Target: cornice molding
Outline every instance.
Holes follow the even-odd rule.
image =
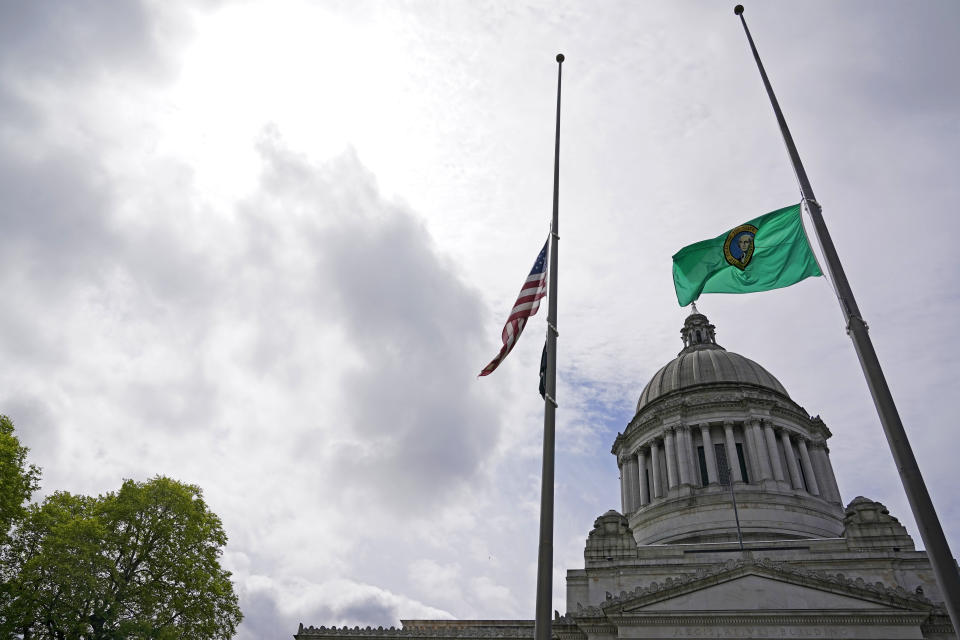
[[[355,637],[408,638],[408,639],[427,638],[434,640],[446,638],[466,639],[473,638],[532,638],[534,634],[533,621],[516,621],[515,625],[510,626],[494,625],[494,621],[472,621],[475,625],[436,628],[414,627],[410,628],[382,627],[324,627],[304,627],[301,622],[296,638],[330,638]],[[488,622],[490,626],[484,626],[483,622]]]
[[[760,611],[747,613],[743,612],[708,614],[646,614],[638,616],[622,616],[611,618],[620,626],[717,626],[740,625],[835,625],[839,623],[851,625],[921,625],[930,614],[923,612],[900,612],[852,613],[845,611],[830,613],[819,611],[806,614]]]

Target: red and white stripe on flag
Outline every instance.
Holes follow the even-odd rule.
[[[542,298],[546,296],[547,255],[549,243],[549,237],[537,258],[521,289],[520,293],[512,309],[502,332],[502,338],[503,346],[497,356],[481,371],[480,376],[486,376],[494,371],[510,352],[516,343],[529,317],[536,314]]]

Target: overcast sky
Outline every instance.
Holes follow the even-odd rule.
[[[42,495],[58,489],[95,494],[160,474],[200,485],[231,538],[224,554],[246,617],[237,638],[286,638],[304,624],[391,625],[406,617],[532,618],[535,592],[542,409],[536,385],[546,308],[530,322],[518,346],[492,377],[476,376],[499,349],[502,323],[549,229],[557,53],[565,53],[560,187],[559,360],[554,608],[565,612],[564,572],[583,566],[582,545],[596,515],[620,506],[618,472],[610,447],[654,371],[678,354],[683,317],[672,288],[669,257],[680,248],[800,199],[796,182],[732,2],[179,2],[1,1],[0,10],[0,412],[10,416],[44,474]],[[746,13],[865,318],[954,554],[960,551],[956,399],[960,357],[959,181],[960,7],[954,0],[904,1],[748,3]],[[811,414],[820,414],[832,431],[831,454],[845,502],[862,495],[884,502],[922,546],[829,281],[819,277],[779,291],[743,296],[705,295],[698,304],[716,326],[719,344],[764,364]]]

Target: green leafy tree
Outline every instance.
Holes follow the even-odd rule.
[[[34,640],[75,638],[81,640],[149,638],[231,639],[242,617],[228,572],[220,567],[219,559],[227,539],[219,518],[206,507],[200,488],[159,476],[142,483],[126,480],[119,491],[93,498],[60,492],[31,507],[11,546],[18,569],[7,612],[7,627],[0,632]]]
[[[11,528],[26,515],[26,506],[32,494],[39,486],[40,471],[33,465],[27,465],[26,460],[28,449],[22,445],[14,432],[14,425],[7,416],[0,415],[0,544],[8,544]]]
[[[0,414],[0,631],[4,626],[12,596],[12,581],[16,573],[16,564],[12,555],[11,544],[12,534],[28,514],[27,504],[33,492],[38,488],[40,472],[35,466],[26,464],[28,449],[21,444],[14,432],[14,425],[8,417]]]
[[[89,625],[76,613],[83,603],[96,595],[97,584],[105,570],[105,560],[98,551],[104,532],[93,516],[96,499],[59,492],[47,498],[42,506],[32,505],[12,544],[11,565],[17,570],[8,590],[11,596],[5,610],[6,628],[2,629],[7,635],[19,631],[25,637],[82,638]]]

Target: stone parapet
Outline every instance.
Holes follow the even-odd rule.
[[[446,638],[458,640],[482,639],[486,640],[499,638],[510,639],[525,639],[534,637],[534,622],[530,620],[403,620],[401,628],[392,627],[324,627],[305,626],[301,623],[297,632],[294,636],[295,640],[326,638],[330,639],[364,637],[442,640]]]

